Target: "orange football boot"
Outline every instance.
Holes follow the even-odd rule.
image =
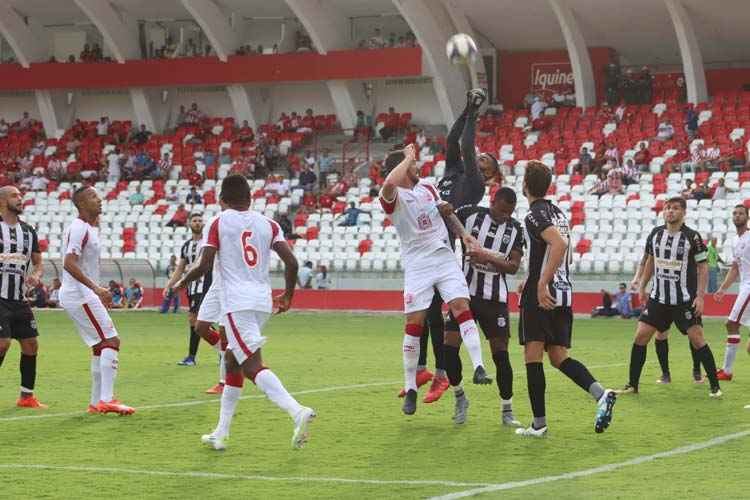
[[[422,386],[431,381],[433,377],[433,373],[426,369],[417,372],[416,377],[416,383],[418,388]],[[402,398],[405,396],[406,392],[403,388],[397,397]]]
[[[206,394],[222,394],[223,392],[224,384],[219,383],[214,386],[210,388],[205,391]]]
[[[450,386],[450,384],[447,377],[434,377],[430,388],[428,392],[423,399],[424,403],[432,403],[437,401],[441,398],[443,394]]]
[[[108,403],[103,401],[101,401],[97,404],[96,408],[98,412],[103,414],[108,413],[116,413],[120,415],[130,415],[134,413],[135,409],[114,400]]]
[[[31,395],[26,396],[21,396],[17,401],[17,407],[26,408],[47,409],[48,407],[47,405],[40,402],[38,400],[35,396]]]

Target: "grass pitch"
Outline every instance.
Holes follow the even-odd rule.
[[[482,494],[479,498],[688,498],[745,498],[748,486],[743,472],[750,449],[750,413],[742,407],[750,402],[750,360],[743,350],[738,354],[735,381],[723,384],[724,399],[709,400],[707,385],[693,385],[687,340],[674,331],[670,340],[673,385],[661,387],[654,383],[660,372],[651,346],[639,396],[620,397],[611,428],[601,436],[593,433],[594,403],[576,386],[546,363],[549,434],[545,440],[522,439],[500,425],[497,386],[466,386],[471,403],[468,423],[461,427],[452,425],[453,395],[449,392],[435,405],[420,404],[416,416],[403,417],[396,394],[402,381],[401,316],[292,313],[272,319],[265,330],[270,339],[263,350],[265,360],[300,402],[318,410],[310,441],[301,452],[289,448],[293,422],[247,382],[233,425],[228,450],[218,453],[200,444],[200,435],[212,431],[218,418],[218,398],[202,392],[217,381],[216,356],[202,343],[196,368],[175,365],[187,352],[186,316],[146,312],[113,314],[123,342],[115,394],[138,411],[133,417],[85,415],[90,385],[88,353],[67,317],[58,311],[37,314],[41,335],[37,395],[51,408],[39,412],[14,408],[19,381],[15,343],[0,371],[0,464],[4,477],[0,498],[76,498],[95,497],[151,499],[178,498],[424,498],[471,490],[484,485],[504,485],[502,490]],[[603,319],[575,321],[573,356],[584,362],[607,387],[624,385],[635,322]],[[514,333],[511,354],[515,375],[514,412],[525,424],[531,420],[522,354]],[[707,334],[719,366],[724,352],[724,331],[720,320],[706,321]],[[594,469],[698,443],[707,447],[605,470]],[[518,483],[581,471],[585,475],[544,482]],[[723,444],[711,439],[741,433]],[[495,376],[488,350],[484,353],[489,372]]]

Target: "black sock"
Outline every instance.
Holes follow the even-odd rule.
[[[528,392],[534,419],[534,428],[539,428],[546,425],[545,394],[546,388],[546,381],[542,362],[526,363]]]
[[[698,372],[699,374],[700,370],[701,360],[699,355],[697,354],[698,352],[694,347],[691,342],[689,342],[690,352],[691,350],[691,355],[693,363],[693,371],[694,373]]]
[[[719,387],[719,383],[717,377],[715,361],[713,354],[708,344],[705,344],[702,348],[695,351],[696,356],[703,365],[710,383],[711,388],[714,389]]]
[[[419,367],[425,367],[427,363],[427,348],[429,339],[428,338],[428,332],[423,329],[423,333],[420,338],[420,350],[419,357],[417,365]]]
[[[643,366],[644,366],[646,358],[646,346],[644,346],[633,344],[631,355],[630,364],[629,385],[637,389]]]
[[[189,356],[193,357],[194,359],[197,354],[198,348],[201,338],[196,332],[194,327],[190,327],[189,353]]]
[[[595,400],[597,400],[604,394],[604,388],[599,384],[596,381],[587,368],[580,362],[572,358],[567,358],[559,365],[559,370],[563,373],[585,391],[590,393]]]
[[[663,375],[670,376],[669,363],[669,350],[668,339],[661,340],[657,339],[655,342],[655,348],[658,359]]]
[[[457,347],[444,344],[443,347],[447,375],[451,386],[458,386],[462,381],[462,365],[459,353],[459,348]]]
[[[513,384],[513,373],[509,358],[509,352],[501,350],[492,354],[492,357],[497,370],[496,380],[501,398],[504,400],[508,400],[512,398],[513,392],[512,388]]]
[[[22,391],[22,395],[27,395],[33,393],[36,376],[36,369],[37,355],[27,355],[22,353],[20,359],[21,387],[28,391]]]
[[[439,370],[445,370],[445,357],[443,349],[444,341],[444,320],[442,314],[442,310],[438,308],[435,315],[432,310],[428,313],[429,333],[435,359],[435,368]]]

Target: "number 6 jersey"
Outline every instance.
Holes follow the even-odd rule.
[[[208,232],[206,246],[215,247],[219,258],[218,270],[221,277],[223,314],[245,310],[251,310],[272,313],[272,292],[269,273],[272,245],[277,242],[284,241],[283,233],[277,223],[252,210],[242,212],[228,208],[212,222]]]

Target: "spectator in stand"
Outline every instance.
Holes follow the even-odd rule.
[[[50,180],[42,176],[40,172],[36,171],[33,176],[31,182],[31,190],[37,192],[42,191],[46,191],[48,185]]]
[[[188,177],[189,185],[193,186],[197,186],[203,183],[203,177],[197,170],[194,165],[188,173]]]
[[[344,227],[354,227],[358,225],[358,219],[361,213],[370,213],[357,207],[355,203],[351,201],[349,208],[342,213],[336,218],[338,219],[343,217],[345,219],[337,225]]]
[[[667,141],[671,140],[674,135],[675,131],[673,126],[670,120],[666,120],[658,126],[658,130],[657,134],[656,139],[660,141]]]
[[[188,115],[186,109],[184,105],[180,105],[179,112],[176,121],[177,128],[178,127],[186,123],[188,119]]]
[[[159,162],[157,166],[159,177],[163,179],[169,179],[172,168],[172,162],[169,153],[164,153],[162,158]]]
[[[314,171],[313,172],[309,165],[305,164],[303,170],[300,174],[299,179],[299,184],[305,193],[310,193],[316,190],[317,181],[317,177]]]
[[[579,156],[578,173],[585,176],[589,173],[591,169],[592,157],[589,152],[587,147],[583,147]]]
[[[598,179],[596,183],[590,188],[589,193],[594,195],[601,196],[609,192],[609,188],[607,176],[603,171],[598,174]]]
[[[723,200],[727,198],[727,193],[733,192],[735,191],[730,189],[725,186],[725,180],[722,176],[721,178],[719,178],[712,197],[712,200],[716,201],[717,200]]]
[[[142,302],[143,298],[143,291],[139,282],[131,278],[129,281],[129,287],[125,291],[125,295],[128,309],[134,309],[139,308]]]
[[[107,181],[116,183],[119,182],[121,175],[121,166],[122,156],[119,149],[115,148],[107,157]]]
[[[310,107],[305,111],[305,115],[301,119],[301,126],[297,130],[297,132],[305,134],[309,134],[313,132],[314,128],[314,118],[313,111]]]
[[[334,169],[334,159],[330,153],[330,149],[324,148],[322,154],[318,160],[319,168],[322,176],[333,171]]]
[[[118,283],[113,280],[109,281],[109,290],[112,296],[112,308],[118,309],[124,307],[124,292],[122,288]]]
[[[319,265],[315,277],[315,288],[320,290],[323,289],[329,289],[331,285],[327,270],[327,266],[323,265]]]
[[[602,301],[602,305],[594,308],[591,313],[591,318],[600,317],[613,317],[618,315],[617,309],[613,305],[612,296],[608,291],[601,289]]]
[[[288,184],[284,182],[283,178],[280,176],[271,176],[268,180],[265,187],[266,191],[276,194],[281,197],[285,196],[288,192]]]
[[[707,183],[702,184],[696,183],[694,190],[693,188],[692,198],[697,201],[701,201],[701,200],[710,198],[709,191]]]
[[[605,161],[614,167],[619,167],[619,152],[617,147],[615,143],[610,143],[607,148],[604,154]]]
[[[22,117],[19,121],[18,126],[21,131],[26,130],[32,127],[34,123],[34,120],[30,118],[29,113],[25,111],[22,116]]]
[[[243,143],[248,143],[253,142],[255,138],[254,133],[247,120],[244,120],[241,127],[238,132],[238,140]]]
[[[299,239],[299,236],[294,233],[292,223],[287,214],[281,214],[276,220],[281,228],[283,233],[286,240],[294,240]]]
[[[82,169],[79,173],[80,178],[88,181],[95,182],[98,180],[99,174],[99,163],[93,160],[84,165]]]
[[[639,168],[634,163],[633,159],[628,159],[625,164],[621,169],[621,173],[624,185],[637,184],[638,185],[641,173]]]
[[[165,194],[167,195],[165,197],[168,202],[177,202],[179,198],[179,194],[177,193],[176,186],[172,186],[169,192]]]
[[[312,153],[310,150],[306,150],[305,153],[303,160],[304,165],[305,165],[313,169],[315,168],[316,161],[314,157],[313,158]]]
[[[187,113],[186,118],[186,124],[199,124],[203,117],[203,113],[199,109],[197,103],[193,102],[190,109]]]
[[[731,165],[737,169],[740,170],[747,166],[748,161],[747,158],[747,146],[738,138],[733,141],[732,146],[732,152]]]
[[[59,293],[61,286],[61,282],[59,278],[54,278],[53,281],[52,286],[49,292],[47,299],[47,304],[46,304],[48,308],[55,308],[59,307]]]
[[[607,174],[607,181],[608,193],[612,195],[623,194],[624,192],[624,188],[622,174],[619,170],[615,169],[611,169]]]
[[[0,139],[2,139],[8,136],[9,130],[10,128],[8,124],[4,119],[0,119]]]
[[[643,172],[648,170],[650,164],[652,159],[652,155],[647,147],[645,142],[641,142],[637,151],[633,158],[635,165],[639,170]]]
[[[164,314],[168,313],[171,305],[173,309],[172,312],[177,314],[180,304],[180,293],[172,289],[170,289],[164,298],[160,309],[160,313]],[[176,255],[172,255],[165,271],[167,279],[171,278],[177,267],[177,259]]]
[[[358,110],[356,113],[355,134],[355,140],[361,136],[365,138],[369,136],[369,128],[366,121],[366,116],[362,110]]]
[[[62,181],[65,175],[65,167],[62,161],[58,157],[54,156],[49,159],[46,171],[48,177],[52,180],[57,182]]]
[[[313,274],[313,263],[310,261],[305,261],[304,265],[300,268],[298,274],[297,278],[297,282],[299,287],[304,289],[308,289],[312,288]]]
[[[532,122],[540,119],[544,111],[548,104],[538,96],[535,96],[532,104],[530,109]]]
[[[201,194],[197,192],[196,186],[192,186],[186,198],[186,204],[191,205],[198,204],[202,204],[203,202]]]
[[[685,184],[685,188],[682,190],[681,195],[684,199],[688,200],[693,198],[694,189],[693,182],[691,179],[686,179]]]
[[[189,214],[189,212],[182,203],[180,204],[177,209],[170,221],[165,225],[168,227],[186,227]]]
[[[136,155],[134,160],[135,166],[135,172],[134,177],[139,180],[156,177],[156,173],[158,172],[158,168],[156,164],[145,150],[140,152]]]
[[[44,285],[41,281],[38,281],[34,287],[28,287],[25,294],[25,297],[32,307],[41,308],[46,307],[47,303],[47,291]]]
[[[720,147],[718,141],[714,140],[711,146],[705,148],[701,151],[699,165],[696,171],[699,171],[704,169],[713,170],[718,169],[721,153]]]
[[[109,132],[110,123],[108,117],[102,116],[96,126],[97,136],[102,137],[107,136]]]
[[[687,108],[686,116],[685,129],[688,135],[688,139],[692,141],[696,137],[698,129],[698,124],[699,118],[698,114],[692,106]]]
[[[223,149],[222,147],[220,154],[218,158],[219,165],[231,165],[232,163],[232,159],[229,148],[224,147]]]
[[[375,28],[373,35],[368,40],[367,47],[370,49],[381,49],[386,47],[386,43],[379,28]]]
[[[726,264],[719,254],[717,247],[717,238],[712,236],[707,247],[707,260],[709,277],[708,278],[708,293],[712,294],[716,292],[718,288],[719,263]]]
[[[152,133],[146,129],[146,124],[141,124],[139,129],[131,136],[130,142],[134,143],[138,145],[142,145],[147,143]]]
[[[633,300],[632,293],[627,288],[626,283],[619,283],[618,292],[614,294],[614,306],[622,319],[636,318],[640,316],[642,310],[633,307]]]
[[[72,154],[76,154],[76,153],[78,149],[81,145],[81,141],[74,135],[72,135],[66,145],[66,149],[68,153]]]
[[[143,205],[145,202],[145,197],[141,190],[140,184],[138,185],[135,192],[131,194],[129,198],[129,202],[131,206],[139,205]]]

